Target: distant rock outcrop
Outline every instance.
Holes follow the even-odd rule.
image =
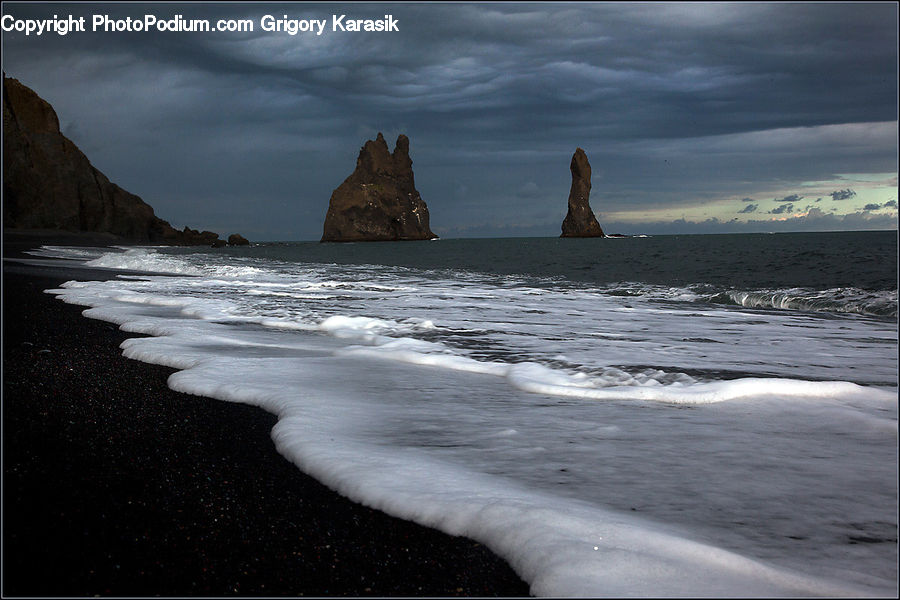
[[[61,133],[57,115],[51,105],[41,98],[32,89],[3,74],[3,207],[4,227],[12,229],[35,229],[111,233],[128,241],[160,243],[174,245],[211,245],[219,238],[216,233],[186,229],[182,231],[175,230],[169,223],[155,216],[153,209],[139,197],[120,188],[94,167],[77,146]]]
[[[246,246],[250,244],[250,242],[240,234],[231,234],[228,238],[228,245],[233,246]]]
[[[375,141],[368,140],[359,153],[355,170],[332,194],[325,220],[321,242],[424,240],[438,237],[429,229],[429,215],[427,207],[415,187],[407,136],[401,134],[398,138],[394,152],[390,153],[383,135],[379,132]]]
[[[589,199],[591,188],[591,168],[583,148],[577,148],[572,158],[570,166],[572,181],[568,202],[568,212],[562,224],[562,233],[560,237],[603,237],[604,233],[589,205]]]
[[[226,245],[225,240],[220,240],[218,234],[205,230],[201,232],[186,226],[182,231],[176,231],[177,237],[184,245],[200,245],[218,247]]]

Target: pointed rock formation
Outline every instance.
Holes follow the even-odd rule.
[[[78,232],[95,232],[112,233],[128,241],[184,245],[211,245],[218,237],[216,233],[186,229],[182,231],[175,230],[169,223],[155,216],[153,209],[139,197],[120,188],[94,167],[74,143],[61,133],[57,115],[51,105],[26,86],[3,75],[3,207],[4,229],[48,229]]]
[[[570,168],[572,175],[572,182],[568,202],[568,212],[562,224],[562,233],[560,237],[603,237],[604,233],[589,205],[589,199],[591,188],[591,168],[583,148],[577,148],[571,160]]]
[[[398,138],[394,152],[390,153],[383,135],[379,132],[376,139],[367,141],[360,151],[355,170],[332,194],[325,220],[322,242],[425,240],[438,237],[430,230],[428,209],[415,187],[407,136],[401,134]]]

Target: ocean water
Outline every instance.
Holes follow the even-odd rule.
[[[99,267],[148,271],[107,281],[71,281],[50,292],[67,302],[84,305],[86,316],[116,323],[125,331],[151,335],[122,344],[125,356],[180,369],[168,379],[173,390],[261,406],[279,417],[272,440],[284,457],[342,494],[388,513],[483,542],[509,562],[539,596],[895,596],[897,591],[898,427],[897,232],[848,233],[641,237],[617,239],[504,239],[355,244],[273,243],[215,250],[156,247],[109,249],[45,247],[36,254]]]

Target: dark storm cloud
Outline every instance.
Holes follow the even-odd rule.
[[[147,199],[164,218],[198,227],[232,229],[252,223],[259,236],[318,238],[330,193],[352,170],[359,147],[381,130],[392,142],[401,131],[410,137],[418,187],[429,206],[435,231],[518,224],[555,231],[565,212],[571,154],[578,145],[586,149],[594,171],[594,197],[604,210],[631,210],[754,195],[772,183],[830,180],[837,173],[893,172],[896,168],[896,6],[891,4],[550,4],[148,4],[4,4],[5,13],[21,17],[105,13],[117,16],[253,19],[255,32],[205,34],[90,33],[39,37],[3,33],[4,69],[50,101],[59,113],[63,129],[113,181]],[[369,19],[390,13],[400,21],[400,34],[288,34],[260,32],[258,19],[265,14],[295,18],[329,18],[333,12]]]
[[[868,203],[870,204],[866,204],[863,208],[864,211],[873,211],[881,209],[881,205],[876,203]]]
[[[752,213],[757,211],[759,205],[757,204],[748,204],[742,209],[738,211],[738,214],[747,214]]]
[[[795,203],[800,201],[804,197],[796,194],[793,194],[780,199],[774,199],[775,202],[788,203]]]
[[[792,203],[785,203],[787,204],[782,204],[771,210],[767,212],[770,214],[777,214],[792,213],[794,208]]]
[[[754,199],[749,197],[742,198],[741,202],[754,202]]]
[[[854,197],[857,195],[856,192],[851,189],[844,189],[831,192],[830,196],[832,197],[832,200],[837,201],[849,199]]]
[[[889,201],[884,203],[884,207],[897,208],[898,208],[898,204],[896,200],[891,200]]]

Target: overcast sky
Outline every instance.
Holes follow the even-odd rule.
[[[3,2],[3,13],[22,20],[85,15],[87,32],[30,34],[3,32],[3,69],[54,105],[64,131],[111,180],[150,203],[172,225],[241,233],[253,240],[319,239],[331,192],[353,171],[359,148],[381,130],[392,147],[399,133],[408,134],[417,187],[430,209],[432,230],[442,237],[559,235],[571,180],[568,166],[576,146],[585,149],[593,170],[592,208],[607,233],[684,233],[897,228],[898,151],[897,4],[612,3],[284,4],[51,4]],[[160,19],[248,19],[253,32],[91,32],[92,15]],[[328,20],[323,35],[262,31],[262,16]],[[399,32],[333,32],[332,14],[348,19],[394,17]]]

